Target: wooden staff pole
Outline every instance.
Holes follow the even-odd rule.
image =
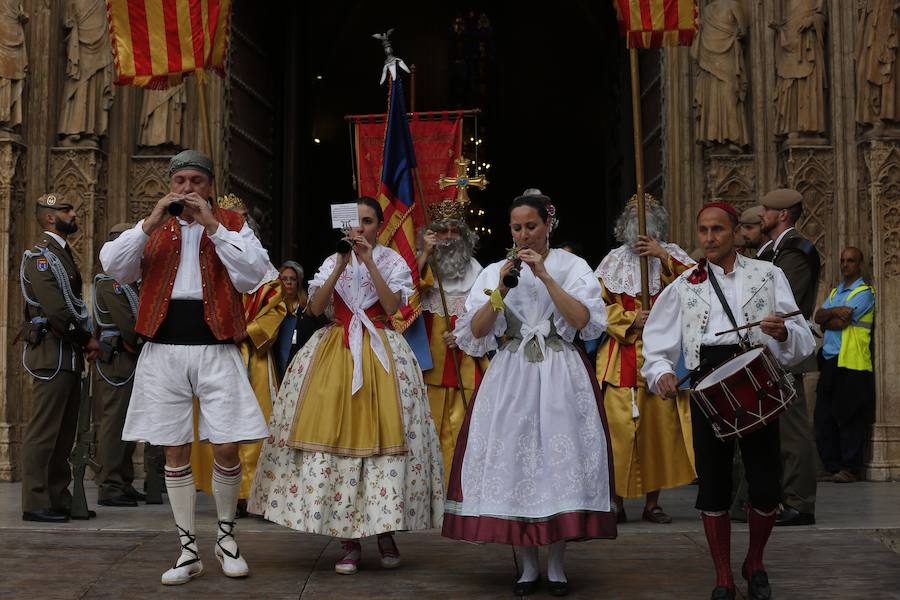
[[[201,127],[204,140],[205,150],[215,166],[216,165],[211,140],[206,91],[206,74],[202,69],[197,71],[196,76],[198,95],[198,99],[201,121]],[[218,197],[216,192],[215,181],[213,177],[213,186],[212,190],[214,200]]]
[[[417,69],[415,64],[410,65],[410,113],[414,113],[416,109],[416,77]]]
[[[643,140],[641,118],[640,89],[638,55],[636,47],[629,50],[630,61],[634,146],[635,158],[636,191],[639,234],[646,236],[646,217],[644,195],[644,169],[642,144]],[[640,259],[641,291],[641,310],[649,310],[650,306],[649,289],[649,275],[648,258],[643,255]]]
[[[442,283],[442,279],[436,258],[433,255],[429,257],[428,263],[432,271],[437,284],[444,314],[445,326],[448,332],[452,332],[452,322]],[[454,348],[449,348],[446,350],[450,353],[454,367],[458,385],[458,390],[462,399],[465,409],[468,406],[458,358]],[[417,167],[416,169],[412,169],[419,198],[423,205],[423,209],[425,209],[421,183]]]

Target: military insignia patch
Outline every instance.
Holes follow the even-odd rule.
[[[36,266],[37,270],[42,272],[49,269],[49,263],[47,259],[42,257],[36,258]]]
[[[115,294],[119,294],[120,295],[123,293],[122,288],[120,284],[116,282],[116,283],[113,284],[113,290]]]

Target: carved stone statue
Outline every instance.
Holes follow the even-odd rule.
[[[697,141],[708,145],[719,144],[731,144],[737,151],[750,144],[744,100],[747,92],[749,75],[743,54],[742,40],[747,32],[747,22],[745,12],[737,0],[715,0],[703,8],[699,32],[691,49],[691,55],[697,64],[697,78],[695,84],[694,101],[697,123]]]
[[[784,14],[785,20],[770,25],[775,31],[776,86],[774,99],[776,107],[775,133],[793,138],[804,137],[821,138],[826,131],[826,104],[825,87],[826,61],[824,41],[826,29],[825,0],[787,0]]]
[[[896,125],[900,120],[900,73],[898,73],[898,46],[900,46],[900,0],[865,0],[861,10],[856,50],[857,96],[856,119],[858,123],[883,128],[886,121]]]
[[[28,61],[25,44],[24,25],[29,19],[24,11],[21,0],[0,0],[0,128],[10,131],[17,129],[22,124],[22,95],[28,68]]]
[[[95,140],[107,133],[109,112],[112,106],[114,95],[113,81],[114,73],[113,59],[108,33],[106,6],[104,0],[63,0],[63,23],[66,30],[67,60],[61,113],[58,132],[65,137],[64,143],[77,143],[81,139]]]
[[[140,132],[138,145],[144,147],[151,147],[165,145],[182,146],[183,132],[183,112],[187,101],[184,83],[165,90],[144,89],[141,113]]]

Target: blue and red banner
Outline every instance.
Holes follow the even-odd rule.
[[[418,289],[419,277],[416,261],[416,236],[418,228],[424,226],[425,216],[422,203],[416,201],[415,178],[416,159],[406,111],[402,82],[399,78],[391,78],[388,102],[388,111],[385,132],[382,173],[377,199],[384,213],[384,221],[378,242],[397,251],[406,261],[411,271],[416,292],[392,319],[395,329],[404,333],[423,370],[431,369],[432,364],[427,333],[421,314],[421,297]]]
[[[447,111],[440,113],[409,113],[408,117],[421,188],[422,197],[417,197],[417,201],[427,207],[446,198],[453,198],[456,192],[455,185],[442,191],[437,182],[441,176],[454,176],[456,169],[455,160],[462,154],[462,139],[463,119],[459,112]],[[385,114],[352,116],[354,122],[357,174],[360,195],[377,197],[380,189],[385,138]]]

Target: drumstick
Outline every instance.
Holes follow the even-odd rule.
[[[716,333],[715,336],[719,336],[758,326],[763,322],[761,321],[757,321],[755,322],[749,323],[741,326]],[[802,310],[798,310],[784,315],[779,314],[775,315],[783,319],[784,319],[800,315],[802,314]]]

